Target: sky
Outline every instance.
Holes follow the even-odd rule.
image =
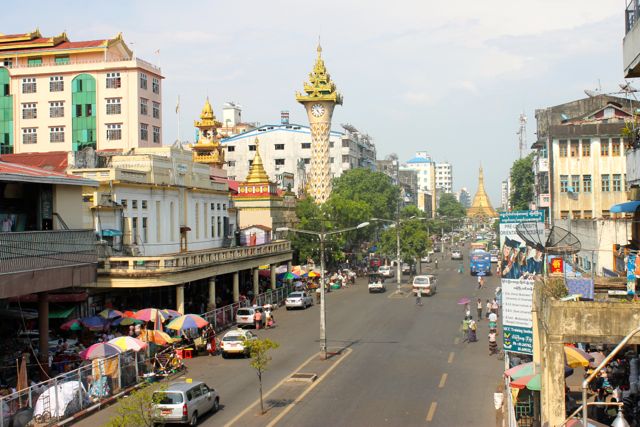
[[[177,138],[178,120],[174,110],[180,96],[181,140],[194,139],[193,120],[198,118],[207,95],[219,119],[226,100],[241,104],[243,120],[263,124],[279,123],[280,110],[290,110],[291,122],[307,124],[306,112],[294,99],[313,66],[319,36],[326,65],[345,102],[334,109],[333,130],[340,130],[340,123],[349,123],[374,139],[379,159],[396,152],[402,162],[425,150],[437,161],[448,161],[453,165],[454,192],[465,186],[475,195],[479,165],[484,167],[486,189],[494,206],[500,204],[500,187],[518,153],[519,115],[527,115],[527,146],[535,141],[535,110],[585,97],[584,90],[601,88],[603,92],[616,92],[623,81],[622,48],[625,2],[618,0],[481,0],[436,1],[430,0],[327,0],[312,3],[295,0],[195,1],[135,0],[100,2],[58,1],[12,1],[3,8],[2,34],[23,33],[38,27],[44,35],[54,35],[66,31],[71,41],[110,38],[120,32],[136,56],[162,67],[164,144],[169,144]]]

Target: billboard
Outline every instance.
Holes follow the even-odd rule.
[[[502,279],[502,312],[503,334],[503,346],[505,351],[529,354],[533,354],[533,330],[532,305],[534,281],[529,279]]]
[[[535,229],[533,234],[538,234],[544,237],[544,211],[532,210],[530,211],[517,211],[500,213],[500,252],[498,264],[498,272],[503,279],[515,279],[531,277],[538,274],[542,274],[544,266],[544,254],[540,251],[528,245],[517,235],[516,228],[519,224],[524,223],[526,227],[531,227]]]

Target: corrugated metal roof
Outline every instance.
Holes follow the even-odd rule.
[[[99,184],[97,181],[83,178],[78,176],[70,175],[40,168],[13,163],[4,162],[0,161],[0,181],[11,182],[27,182],[66,185],[89,186],[97,187]]]
[[[68,153],[63,151],[57,151],[59,152],[25,153],[0,155],[0,161],[11,163],[15,163],[27,166],[35,167],[62,173],[66,172],[68,165]]]

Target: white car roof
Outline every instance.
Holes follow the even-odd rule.
[[[237,329],[235,330],[231,330],[227,332],[224,336],[244,336],[246,335],[248,331],[240,330],[241,329]]]

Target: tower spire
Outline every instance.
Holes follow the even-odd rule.
[[[485,216],[490,217],[497,217],[498,215],[494,208],[492,206],[490,202],[484,186],[484,177],[482,165],[479,166],[478,189],[474,197],[471,207],[467,211],[467,217],[474,217]]]
[[[255,140],[256,149],[256,153],[253,160],[249,173],[247,176],[246,181],[248,183],[269,183],[269,178],[264,168],[259,149],[259,140],[257,137]]]

